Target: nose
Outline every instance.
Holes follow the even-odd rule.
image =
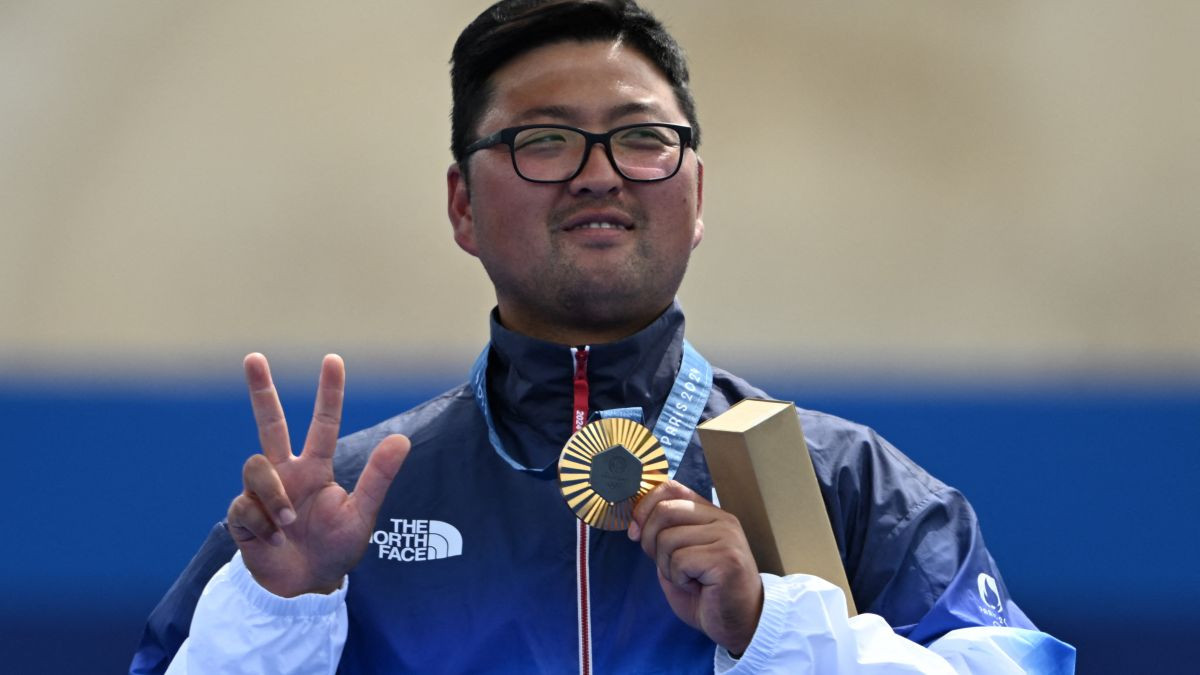
[[[571,194],[609,194],[619,191],[624,180],[610,161],[603,144],[595,143],[589,149],[585,157],[584,164],[579,174],[568,183]]]

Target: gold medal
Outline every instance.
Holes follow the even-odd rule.
[[[560,488],[567,504],[578,517],[593,528],[613,531],[626,529],[631,522],[633,509],[640,498],[667,479],[668,463],[660,444],[647,427],[628,419],[616,417],[592,421],[570,437],[562,451],[559,461]]]

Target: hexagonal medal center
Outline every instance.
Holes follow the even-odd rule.
[[[612,503],[621,502],[636,495],[640,486],[642,470],[641,464],[635,456],[623,446],[618,444],[596,455],[592,459],[589,480],[593,489],[604,499]]]

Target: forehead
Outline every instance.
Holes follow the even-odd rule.
[[[523,54],[496,71],[491,78],[491,96],[480,122],[480,131],[486,133],[508,126],[532,122],[548,121],[572,124],[600,131],[622,122],[646,120],[686,123],[669,82],[654,64],[637,49],[617,41],[571,41],[547,45]]]

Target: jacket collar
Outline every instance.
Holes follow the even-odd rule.
[[[494,309],[491,315],[491,346],[487,376],[490,402],[497,430],[513,457],[532,466],[543,466],[553,461],[572,432],[574,363],[569,346],[546,342],[517,333],[501,326]],[[589,412],[622,407],[641,407],[647,421],[655,420],[669,392],[680,363],[684,330],[684,317],[678,302],[674,302],[663,314],[641,331],[621,341],[591,346],[588,357]]]

